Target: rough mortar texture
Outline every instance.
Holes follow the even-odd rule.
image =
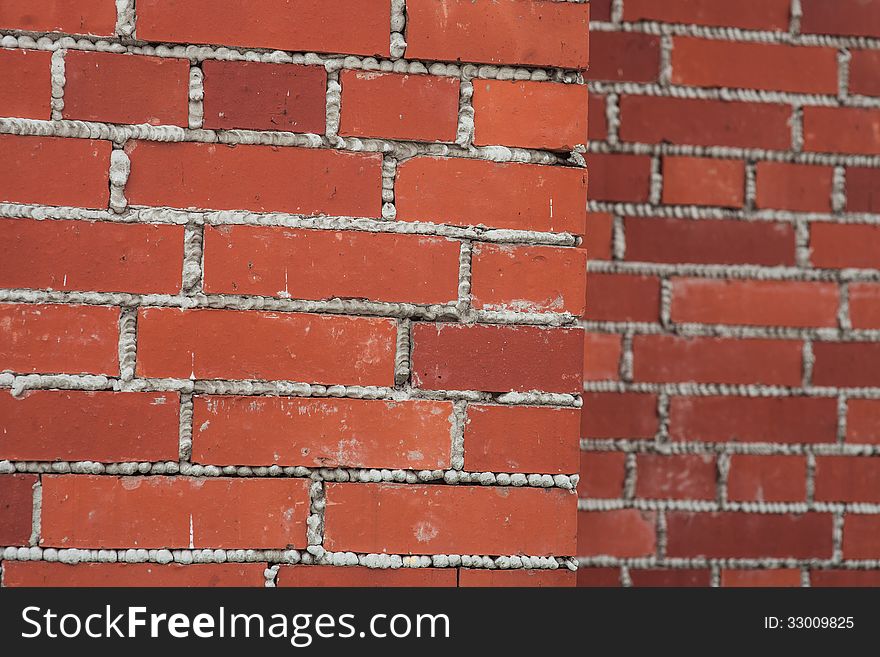
[[[244,21],[240,3],[227,0],[92,0],[62,9],[49,0],[0,6],[0,77],[15,81],[0,93],[0,561],[3,585],[309,586],[484,585],[572,586],[576,583],[578,448],[584,357],[586,135],[589,4],[578,0],[366,0],[253,2]],[[558,130],[542,125],[551,109]]]

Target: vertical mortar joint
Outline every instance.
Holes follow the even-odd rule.
[[[125,382],[133,381],[135,375],[137,347],[137,308],[131,307],[125,307],[120,310],[119,325],[119,332],[118,355],[121,380]]]
[[[189,99],[189,105],[188,124],[190,129],[202,129],[204,120],[204,73],[199,63],[192,63],[189,72],[189,85],[188,89]]]
[[[66,70],[65,59],[67,50],[58,48],[52,52],[50,64],[51,100],[51,119],[54,121],[59,121],[63,119],[64,100],[64,93],[66,82]]]
[[[117,16],[115,29],[115,33],[119,36],[125,38],[134,38],[136,27],[136,15],[135,0],[115,0]]]
[[[404,58],[407,45],[406,38],[406,4],[405,0],[391,0],[390,23],[391,34],[390,35],[390,54],[393,59]]]
[[[110,195],[109,207],[114,213],[121,214],[127,209],[127,199],[125,195],[125,190],[131,171],[131,164],[128,156],[124,149],[124,144],[114,144],[111,152],[109,173]]]

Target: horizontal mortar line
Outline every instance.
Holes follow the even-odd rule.
[[[662,455],[697,454],[709,456],[732,455],[749,455],[766,456],[781,455],[804,456],[810,455],[827,456],[875,457],[880,455],[880,445],[874,444],[846,443],[825,443],[751,441],[732,442],[728,441],[672,440],[668,442],[659,442],[653,438],[649,439],[611,439],[581,438],[580,443],[581,451],[585,453],[600,452],[616,452],[657,454]]]
[[[880,504],[868,503],[818,502],[742,502],[728,501],[724,503],[709,500],[641,499],[613,499],[579,498],[578,503],[578,511],[602,511],[632,509],[648,511],[673,511],[707,513],[726,512],[781,515],[786,514],[821,513],[836,513],[867,514],[872,515],[880,513]]]
[[[796,223],[832,222],[846,224],[880,224],[880,215],[869,213],[843,212],[800,212],[768,209],[760,210],[737,209],[694,205],[680,205],[590,200],[587,207],[590,212],[602,212],[644,217],[653,217],[701,220],[733,220]]]
[[[666,335],[682,337],[702,337],[739,339],[810,340],[820,342],[849,343],[874,342],[880,341],[880,330],[873,329],[855,330],[844,330],[837,328],[801,328],[711,324],[673,323],[666,327],[658,323],[620,321],[622,322],[585,320],[580,324],[589,331],[613,334],[656,335]]]
[[[84,460],[76,461],[49,461],[18,459],[0,459],[0,474],[29,473],[35,474],[116,477],[140,476],[202,478],[276,478],[309,479],[317,481],[363,484],[370,483],[395,483],[406,486],[427,484],[449,486],[532,488],[559,488],[573,491],[579,480],[579,474],[557,474],[506,472],[484,472],[452,469],[418,470],[395,468],[374,468],[338,466],[319,467],[279,465],[218,465],[172,461],[134,461],[108,462]]]
[[[9,218],[26,218],[38,220],[74,220],[185,225],[191,222],[202,222],[208,225],[245,225],[302,229],[407,234],[496,243],[529,244],[572,247],[578,245],[578,237],[570,233],[552,233],[535,231],[487,228],[482,226],[460,227],[421,221],[391,221],[375,218],[318,215],[312,216],[278,212],[263,213],[244,210],[187,210],[155,207],[130,207],[119,214],[103,209],[86,209],[69,206],[53,206],[0,202],[0,215]]]
[[[664,277],[694,277],[714,279],[794,281],[792,282],[825,282],[838,284],[853,282],[880,282],[880,269],[808,269],[795,267],[751,265],[670,264],[633,261],[590,260],[587,264],[587,271],[591,273],[620,274],[634,274]]]
[[[1,372],[0,377],[0,389],[10,389],[15,397],[29,390],[71,390],[129,392],[179,392],[188,394],[254,396],[275,396],[313,398],[347,398],[385,400],[398,402],[412,400],[461,401],[507,405],[557,406],[578,408],[582,405],[580,396],[575,394],[540,392],[536,391],[495,393],[482,391],[433,390],[413,389],[401,390],[379,386],[357,386],[312,384],[285,380],[237,380],[158,378],[135,378],[124,382],[116,376],[97,375],[36,374]]]
[[[571,556],[485,555],[436,554],[408,555],[356,552],[332,552],[324,550],[321,557],[315,557],[304,549],[210,549],[78,548],[26,547],[0,547],[0,559],[7,561],[33,561],[58,562],[73,565],[79,563],[146,563],[194,565],[216,563],[264,563],[287,565],[349,566],[358,565],[376,569],[393,568],[457,568],[461,567],[497,570],[553,570],[560,569],[577,570],[577,559]],[[463,558],[471,561],[470,565],[461,564]],[[357,563],[345,563],[353,556]],[[448,564],[443,567],[434,563]]]
[[[617,23],[600,21],[590,21],[590,30],[596,32],[632,32],[663,36],[691,36],[715,40],[724,40],[812,47],[880,49],[880,39],[871,37],[801,34],[793,35],[787,31],[772,31],[750,30],[732,27],[717,27],[689,24],[666,23],[655,21],[621,22]]]
[[[212,44],[173,43],[158,41],[147,41],[130,37],[79,35],[74,37],[60,33],[7,29],[0,29],[0,47],[46,50],[62,49],[135,54],[178,59],[188,59],[195,63],[210,60],[253,62],[305,65],[324,65],[330,72],[343,69],[414,74],[427,74],[446,77],[510,80],[552,81],[573,83],[580,81],[580,70],[551,66],[501,65],[472,62],[459,63],[451,61],[380,57],[340,53],[318,53],[306,51]]]
[[[751,103],[800,106],[876,109],[880,108],[880,98],[860,95],[849,95],[842,98],[835,94],[822,94],[764,90],[733,87],[712,87],[690,86],[682,84],[661,85],[656,83],[599,81],[590,80],[587,84],[590,92],[596,94],[608,94],[612,93],[625,95],[704,100],[718,100]]]
[[[734,569],[796,568],[810,568],[818,570],[838,569],[853,570],[874,570],[880,568],[880,560],[840,560],[816,558],[811,559],[766,557],[750,558],[712,558],[702,557],[680,558],[634,557],[624,558],[609,556],[576,557],[580,567],[619,567],[623,566],[636,569],[651,569],[655,568],[672,569],[701,569],[717,566]]]
[[[691,382],[668,383],[646,382],[628,382],[612,380],[592,380],[584,382],[584,392],[630,392],[656,394],[664,394],[672,396],[720,396],[743,397],[810,397],[823,398],[844,396],[855,399],[880,399],[880,386],[871,387],[867,386],[855,387],[813,386],[808,388],[754,383],[750,384],[703,383]]]
[[[614,143],[593,140],[587,144],[587,153],[663,156],[685,156],[724,159],[737,159],[753,161],[782,162],[828,166],[843,166],[873,168],[880,168],[880,154],[845,154],[807,151],[799,152],[756,148],[716,145],[674,144],[666,142],[653,144],[649,143],[622,141]]]
[[[171,125],[121,124],[73,120],[46,120],[0,117],[0,134],[113,141],[120,144],[129,140],[153,141],[167,143],[199,143],[229,145],[252,145],[346,152],[368,155],[392,155],[402,161],[419,156],[469,159],[499,163],[516,163],[581,168],[576,162],[550,151],[501,146],[472,146],[465,148],[452,143],[434,143],[364,137],[328,137],[311,133],[297,133],[281,131],[263,131],[239,129],[227,130],[194,129]]]
[[[383,302],[338,298],[322,300],[306,300],[243,295],[203,294],[186,295],[150,294],[136,294],[120,292],[62,291],[47,289],[17,288],[13,289],[0,289],[0,303],[42,304],[47,303],[133,307],[167,307],[185,309],[207,309],[366,316],[393,318],[404,318],[427,321],[462,321],[515,326],[547,326],[552,327],[571,326],[578,318],[567,313],[529,313],[514,311],[472,311],[464,314],[455,307],[455,303],[424,305],[411,303]]]

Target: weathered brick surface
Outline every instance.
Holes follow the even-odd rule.
[[[0,0],[0,471],[0,586],[574,586],[584,369],[610,379],[619,375],[623,342],[611,333],[585,345],[586,258],[611,252],[613,217],[596,214],[587,233],[587,169],[582,155],[590,132],[608,135],[605,97],[591,102],[583,76],[589,62],[589,3],[536,0],[128,0]],[[633,199],[649,199],[652,159],[639,156],[643,165]],[[659,38],[639,36],[649,69],[659,56]],[[606,175],[599,190],[626,196],[625,186]],[[648,277],[644,287],[658,301],[660,278]]]

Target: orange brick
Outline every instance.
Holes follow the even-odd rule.
[[[585,145],[587,141],[587,89],[585,85],[497,80],[474,80],[473,102],[475,126],[474,140],[477,145],[492,145],[497,144],[527,148],[571,151],[576,145]]]
[[[472,404],[468,406],[464,443],[464,469],[469,471],[553,474],[572,474],[578,471],[580,412],[576,409],[545,407],[519,407]]]
[[[542,489],[530,488],[388,484],[328,483],[325,488],[327,503],[324,545],[327,550],[378,553],[436,554],[441,553],[555,555],[572,555],[575,549],[575,517],[576,497],[560,488]]]
[[[458,120],[459,96],[460,81],[456,78],[424,75],[410,75],[365,71],[345,70],[340,73],[340,82],[342,90],[339,134],[345,136],[373,137],[421,141],[451,142],[455,140]]]
[[[486,310],[502,310],[532,312],[567,312],[577,316],[584,314],[586,283],[586,253],[580,249],[540,246],[518,246],[475,243],[472,254],[472,300],[474,308]]]

